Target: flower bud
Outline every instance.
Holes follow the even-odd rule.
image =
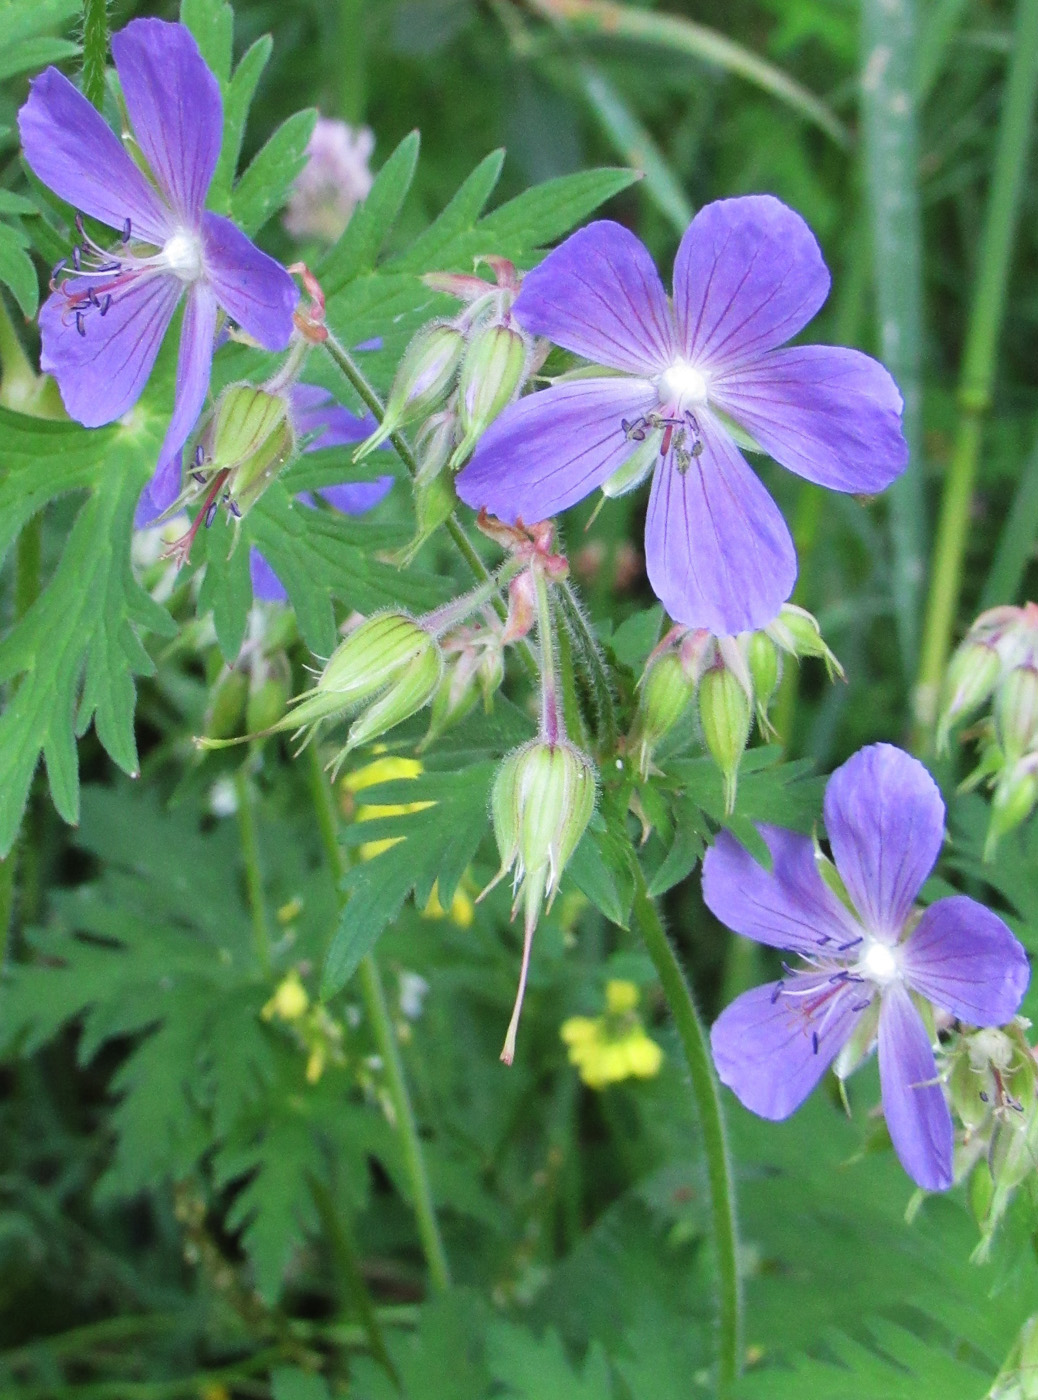
[[[276,477],[293,454],[295,443],[287,401],[281,395],[271,394],[250,385],[238,384],[227,389],[219,400],[209,432],[211,471],[228,470],[227,490],[233,512],[238,516],[246,514]]]
[[[983,855],[985,861],[992,859],[1000,839],[1028,818],[1038,801],[1038,778],[1032,765],[1025,761],[1002,773],[995,787]]]
[[[421,329],[411,341],[400,362],[387,403],[384,419],[379,429],[358,448],[353,458],[357,462],[377,447],[404,423],[427,414],[438,408],[448,395],[466,346],[465,336],[457,327],[446,323],[433,323]]]
[[[238,734],[245,714],[249,684],[247,675],[239,670],[230,670],[220,679],[213,692],[206,716],[205,731],[208,736],[219,739]]]
[[[497,771],[491,794],[491,815],[502,864],[494,884],[512,869],[514,895],[513,918],[521,901],[524,906],[524,949],[518,994],[501,1059],[510,1064],[514,1055],[516,1033],[525,988],[531,941],[545,897],[550,910],[563,870],[583,835],[595,807],[596,775],[591,760],[567,740],[553,744],[535,739],[508,756]]]
[[[458,402],[459,415],[463,436],[451,459],[452,468],[458,468],[494,419],[518,394],[525,377],[529,354],[527,340],[518,330],[502,325],[489,325],[476,333],[468,347],[460,371]]]
[[[775,643],[784,650],[798,658],[809,657],[822,658],[831,679],[845,678],[842,666],[821,635],[819,624],[812,614],[794,604],[786,603],[782,607],[777,618],[765,630]]]
[[[1032,665],[1022,665],[1010,670],[1000,686],[995,700],[994,713],[997,737],[1008,762],[1014,763],[1033,748],[1038,737],[1038,671]]]
[[[745,646],[746,658],[751,678],[758,721],[761,731],[769,733],[771,728],[768,719],[768,708],[777,688],[781,675],[781,658],[775,642],[763,630],[749,633]]]
[[[725,811],[730,814],[734,810],[738,767],[749,738],[752,716],[752,698],[735,673],[726,666],[716,666],[707,671],[701,679],[699,689],[699,713],[704,739],[708,749],[721,771],[724,781]]]
[[[272,728],[285,714],[289,699],[288,686],[282,678],[277,676],[269,676],[249,692],[245,718],[248,732],[256,732]]]
[[[638,706],[631,734],[631,749],[636,752],[638,764],[643,777],[648,776],[655,748],[673,728],[694,698],[697,685],[677,652],[667,651],[652,660],[640,679]]]
[[[1001,673],[1002,665],[998,650],[992,645],[967,639],[957,649],[949,663],[944,682],[938,716],[937,743],[938,752],[945,750],[951,726],[977,709],[992,693]]]
[[[656,465],[662,440],[662,429],[649,432],[645,440],[637,443],[630,455],[602,484],[600,489],[607,498],[614,499],[636,489],[645,479]]]

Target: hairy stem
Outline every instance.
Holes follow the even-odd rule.
[[[535,567],[531,571],[534,582],[537,605],[541,682],[540,737],[554,747],[561,738],[565,738],[565,726],[560,712],[553,622],[547,583],[541,570]]]
[[[612,691],[601,649],[589,627],[572,584],[567,580],[560,585],[560,597],[566,622],[576,643],[580,661],[590,682],[596,713],[601,751],[609,756],[615,752],[618,742],[618,727]]]
[[[95,108],[100,108],[103,102],[109,41],[108,0],[83,0],[83,48],[82,83],[84,95]]]
[[[272,964],[270,932],[264,895],[261,862],[251,787],[247,772],[247,765],[242,765],[234,775],[234,784],[237,801],[237,817],[245,875],[247,898],[250,914],[254,952],[264,974],[269,975]]]
[[[950,648],[958,609],[974,488],[996,368],[997,345],[1004,317],[1011,252],[1017,227],[1022,186],[1026,172],[1038,70],[1038,0],[1019,0],[994,168],[981,238],[977,272],[958,389],[959,416],[951,463],[945,481],[934,552],[915,701],[914,751],[921,752],[929,747],[940,684]]]
[[[406,1081],[403,1066],[376,959],[369,952],[359,966],[360,989],[366,1012],[382,1062],[386,1086],[393,1109],[412,1193],[417,1226],[434,1291],[445,1292],[450,1286],[449,1267],[438,1224],[422,1147]],[[328,864],[339,893],[346,871],[346,863],[338,838],[338,818],[330,786],[321,767],[315,744],[308,747],[309,777],[315,813]]]
[[[631,852],[631,866],[635,883],[634,914],[659,978],[681,1040],[689,1072],[701,1132],[709,1182],[712,1226],[719,1295],[719,1320],[717,1400],[731,1398],[740,1367],[741,1345],[741,1295],[737,1264],[737,1230],[734,1185],[717,1078],[712,1063],[706,1032],[698,1013],[691,990],[650,897],[640,864]]]

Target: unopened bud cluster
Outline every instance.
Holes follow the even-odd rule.
[[[419,331],[405,351],[391,389],[382,426],[357,451],[358,460],[406,424],[419,423],[416,441],[418,468],[415,487],[419,539],[423,539],[447,517],[455,502],[446,473],[459,469],[497,415],[519,396],[532,367],[533,342],[512,318],[511,309],[520,283],[515,267],[504,259],[488,258],[496,283],[471,274],[429,274],[423,279],[431,288],[464,302],[464,309],[454,318],[432,322]]]
[[[644,778],[653,770],[653,753],[695,701],[703,740],[723,776],[726,811],[734,809],[739,764],[750,737],[755,717],[761,732],[770,732],[768,712],[780,681],[784,656],[821,658],[833,678],[843,670],[822,637],[815,617],[795,605],[786,604],[767,629],[724,638],[705,631],[674,628],[651,656],[639,683],[639,704],[628,743]]]
[[[1038,604],[1028,603],[1022,607],[999,606],[980,615],[953,656],[945,678],[938,718],[938,749],[945,749],[952,727],[989,707],[972,732],[980,742],[980,762],[963,785],[969,789],[985,781],[992,790],[992,804],[984,858],[991,858],[1001,837],[1028,818],[1038,803]]]

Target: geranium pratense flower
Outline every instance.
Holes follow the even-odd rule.
[[[716,201],[700,210],[682,239],[675,265],[672,305],[644,245],[622,225],[596,221],[567,239],[524,279],[512,312],[522,327],[617,373],[573,380],[523,398],[495,420],[456,485],[462,500],[508,519],[539,520],[570,506],[601,485],[612,495],[635,485],[656,466],[646,526],[646,559],[652,586],[675,621],[723,635],[763,628],[793,590],[796,554],[780,511],[738,450],[727,424],[734,421],[780,463],[816,484],[847,492],[875,493],[890,484],[907,463],[907,447],[900,428],[901,395],[881,364],[856,350],[821,346],[777,348],[806,325],[827,297],[830,279],[817,243],[802,218],[770,195]]]
[[[921,997],[973,1026],[998,1026],[1013,1018],[1029,981],[1026,952],[1001,919],[968,896],[941,898],[920,914],[912,906],[936,859],[943,839],[944,806],[936,785],[921,763],[891,745],[877,744],[859,751],[830,777],[825,797],[825,822],[845,902],[823,878],[812,839],[770,826],[759,827],[773,859],[770,873],[725,832],[704,858],[703,889],[706,904],[725,925],[758,942],[797,953],[803,962],[778,981],[742,994],[716,1020],[710,1036],[719,1075],[749,1109],[767,1119],[783,1120],[800,1105],[838,1054],[837,1071],[845,1075],[877,1039],[883,1106],[891,1139],[904,1168],[920,1186],[936,1191],[952,1184],[952,1123],[936,1070],[930,1035],[916,1001]]]
[[[332,401],[331,394],[319,386],[297,383],[288,392],[293,427],[296,437],[309,439],[303,450],[307,452],[329,449],[358,443],[374,432],[378,424],[371,414],[359,417]],[[394,481],[391,475],[385,475],[371,481],[339,483],[319,488],[316,493],[335,509],[345,514],[356,515],[371,509],[383,499]],[[254,596],[263,601],[286,601],[286,591],[276,573],[260,550],[253,545],[250,550],[250,570]],[[317,504],[312,493],[300,492],[296,499],[313,509]]]
[[[25,159],[42,182],[83,213],[118,231],[121,239],[112,251],[96,245],[79,226],[82,240],[54,274],[53,291],[41,311],[42,369],[55,376],[69,416],[91,428],[123,415],[140,397],[178,303],[186,297],[176,376],[175,404],[154,477],[138,509],[138,523],[146,523],[171,505],[180,487],[180,450],[196,422],[207,392],[219,307],[267,350],[285,350],[292,333],[297,290],[286,269],[262,252],[227,219],[203,209],[220,151],[223,123],[220,90],[188,29],[179,24],[140,18],[112,37],[112,49],[136,143],[153,177],[144,174],[97,111],[54,67],[37,77],[18,119]]]

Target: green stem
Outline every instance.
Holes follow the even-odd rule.
[[[995,373],[997,341],[1003,324],[1011,253],[1019,215],[1020,196],[1027,165],[1035,92],[1038,81],[1038,0],[1019,0],[994,168],[980,245],[978,269],[959,382],[959,416],[952,458],[945,483],[938,525],[916,693],[913,746],[918,753],[929,747],[939,688],[950,648],[958,610],[973,493]]]
[[[618,726],[613,695],[601,649],[589,627],[571,583],[567,580],[561,584],[559,594],[563,607],[564,618],[577,645],[579,656],[590,682],[600,731],[599,738],[602,752],[607,755],[615,754],[618,743]]]
[[[269,975],[272,964],[271,940],[264,895],[260,852],[251,789],[246,764],[235,772],[234,784],[237,801],[237,815],[246,883],[246,888],[252,928],[253,945],[257,960],[264,974]]]
[[[565,739],[565,724],[560,711],[553,622],[547,583],[542,571],[535,566],[531,571],[534,583],[537,605],[539,650],[540,654],[541,692],[540,737],[553,747],[561,739]]]
[[[82,83],[84,95],[93,106],[99,109],[103,102],[109,41],[108,0],[83,0],[83,50]]]
[[[641,867],[632,851],[630,863],[635,882],[634,913],[659,978],[683,1046],[697,1109],[709,1182],[712,1224],[719,1293],[718,1400],[730,1400],[740,1368],[741,1346],[741,1296],[737,1262],[737,1234],[734,1185],[718,1083],[708,1045],[707,1034],[699,1016],[691,991],[650,896]]]
[[[423,1152],[397,1041],[374,954],[368,953],[359,966],[360,990],[377,1048],[382,1059],[386,1086],[393,1109],[413,1198],[417,1225],[433,1289],[440,1294],[450,1288],[449,1268],[438,1224]],[[338,894],[346,871],[346,863],[338,838],[338,819],[331,790],[320,764],[316,744],[308,747],[309,777],[315,813],[326,856]]]

